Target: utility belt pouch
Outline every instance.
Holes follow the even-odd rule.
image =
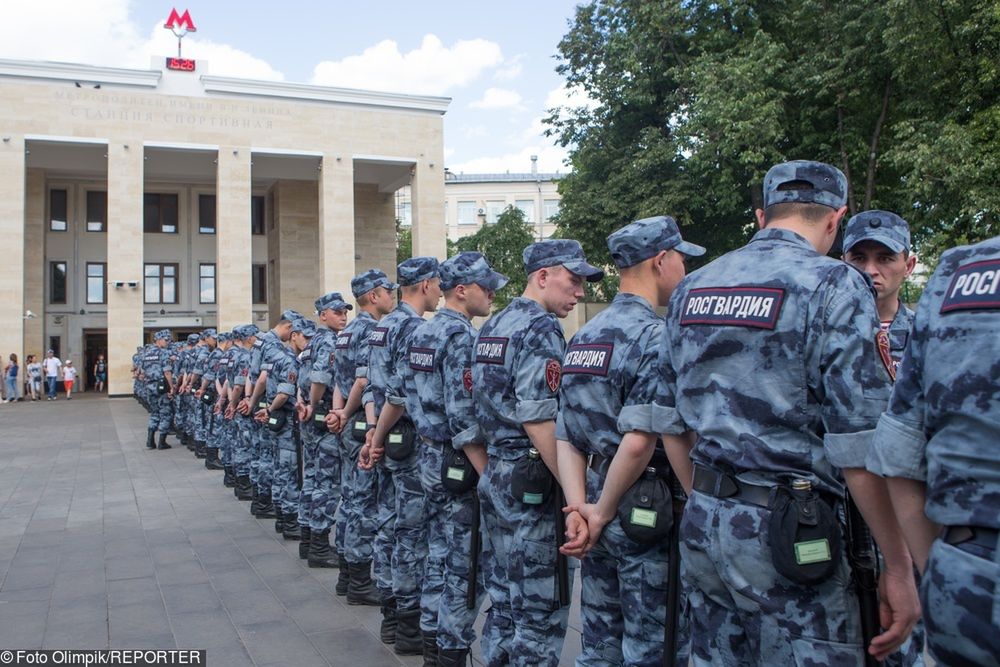
[[[366,417],[363,411],[357,411],[351,418],[347,426],[350,431],[351,435],[355,442],[364,443],[366,439],[368,428]]]
[[[385,444],[385,453],[388,458],[395,461],[400,461],[405,460],[412,456],[415,450],[416,442],[416,430],[412,421],[406,418],[402,418],[397,423],[387,434]]]
[[[443,457],[441,468],[441,481],[443,488],[456,495],[461,495],[475,488],[478,482],[479,476],[471,462],[463,451],[454,449],[450,442],[444,444]]]
[[[270,414],[268,418],[267,425],[272,432],[279,432],[286,426],[288,419],[288,414],[286,410],[282,409]]]
[[[165,379],[162,379],[157,382],[156,387],[156,391],[158,395],[163,395],[169,392],[169,387]]]
[[[836,512],[811,486],[807,480],[796,480],[791,488],[783,486],[776,488],[771,502],[769,524],[769,538],[773,564],[777,572],[793,582],[805,585],[813,585],[823,582],[833,575],[841,558],[842,538]]]
[[[258,409],[265,409],[269,407],[269,403],[265,400],[260,400],[258,403]]]
[[[545,503],[551,493],[555,480],[536,449],[530,448],[527,455],[517,460],[513,468],[511,482],[511,491],[514,499],[527,505],[541,505]]]
[[[618,507],[617,515],[624,533],[633,541],[640,544],[649,544],[666,540],[673,525],[673,500],[667,475],[653,467],[648,467],[639,478],[623,495]]]
[[[317,434],[323,435],[329,433],[329,431],[325,419],[329,413],[330,407],[319,403],[315,408],[312,419],[312,427]]]
[[[216,393],[213,388],[209,387],[204,392],[201,397],[201,401],[207,405],[210,405],[215,402],[216,398]]]

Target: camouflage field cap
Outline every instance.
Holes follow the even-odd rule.
[[[203,340],[209,338],[218,338],[217,330],[213,328],[209,328],[204,330],[201,334],[201,339]]]
[[[165,340],[169,341],[172,340],[172,335],[170,329],[162,329],[156,332],[155,332],[153,336],[154,340]]]
[[[223,332],[218,335],[218,342],[220,343],[227,342],[233,340],[233,335],[229,332]]]
[[[707,250],[703,247],[683,240],[675,220],[669,216],[656,216],[638,220],[614,232],[606,239],[613,261],[618,268],[625,268],[636,265],[664,250],[675,250],[689,256],[702,256]]]
[[[475,251],[464,251],[442,262],[440,266],[441,286],[442,290],[448,290],[460,285],[477,284],[489,290],[497,290],[508,284],[508,277],[493,270],[483,254]]]
[[[838,209],[846,204],[847,196],[847,180],[843,173],[835,167],[821,162],[801,160],[795,160],[773,166],[766,174],[763,186],[764,209],[779,203],[815,203]],[[783,190],[779,189],[782,185],[794,182],[802,183],[803,187]]]
[[[372,268],[354,277],[351,282],[351,289],[355,299],[378,287],[384,287],[390,290],[394,290],[399,286],[389,280],[384,272],[380,270]]]
[[[234,329],[234,334],[236,338],[243,340],[249,339],[251,337],[255,336],[259,333],[259,329],[256,325],[251,323],[251,324],[240,325]]]
[[[881,210],[869,210],[851,217],[846,226],[843,242],[843,248],[845,253],[861,241],[869,240],[881,243],[895,253],[899,253],[910,249],[910,235],[908,223],[895,213]]]
[[[583,277],[590,282],[595,282],[601,279],[604,274],[603,270],[592,265],[587,262],[581,245],[578,241],[566,239],[551,239],[533,243],[525,248],[522,255],[525,271],[528,275],[542,268],[560,265],[577,275]]]
[[[299,333],[310,338],[316,334],[317,330],[314,322],[305,318],[298,318],[292,322],[292,333]]]
[[[327,309],[337,311],[352,310],[353,306],[345,302],[340,292],[330,292],[318,298],[314,303],[317,314]]]
[[[280,319],[286,321],[293,322],[304,317],[301,313],[293,309],[285,309],[281,314]]]
[[[409,286],[439,276],[439,263],[436,258],[427,256],[409,258],[398,265],[397,270],[398,281],[400,286]]]
[[[200,339],[200,335],[197,333],[192,333],[187,336],[187,342],[190,344],[196,344]]]

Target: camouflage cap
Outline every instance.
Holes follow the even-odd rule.
[[[251,323],[235,327],[233,332],[235,337],[241,340],[245,340],[259,333],[259,329],[256,325]]]
[[[847,180],[843,173],[835,167],[821,162],[801,160],[795,160],[773,166],[766,174],[763,185],[763,200],[765,209],[775,204],[784,203],[815,203],[838,209],[846,204],[847,196]],[[799,181],[804,187],[784,190],[779,189],[782,185]]]
[[[228,342],[233,340],[233,334],[229,332],[223,332],[218,335],[218,343]]]
[[[449,290],[459,285],[476,283],[489,290],[497,290],[506,285],[509,281],[508,277],[493,270],[483,254],[475,251],[464,251],[442,262],[440,266],[441,286],[442,290]]]
[[[314,322],[303,317],[293,321],[291,329],[293,333],[299,333],[307,337],[311,337],[315,335],[317,330]]]
[[[340,292],[330,292],[318,298],[314,303],[317,314],[321,313],[326,309],[337,311],[352,310],[353,306],[345,302]]]
[[[200,334],[196,333],[192,333],[187,336],[187,342],[190,344],[196,344],[201,338]]]
[[[638,220],[623,227],[608,236],[607,244],[616,267],[623,268],[634,266],[664,250],[675,250],[689,256],[702,256],[707,250],[703,247],[683,240],[675,220],[669,216],[656,216]]]
[[[854,215],[847,223],[843,240],[843,248],[845,253],[861,241],[870,240],[880,243],[895,253],[909,251],[911,242],[908,223],[896,213],[880,210],[871,210]]]
[[[409,258],[398,265],[397,270],[398,281],[401,286],[409,286],[439,276],[439,263],[436,258],[427,256]]]
[[[525,248],[522,255],[525,271],[528,275],[542,268],[559,265],[591,282],[596,282],[604,276],[604,271],[589,264],[586,260],[582,247],[578,241],[566,239],[551,239],[533,243]]]
[[[281,313],[280,320],[292,322],[296,320],[305,317],[300,313],[292,309],[286,309]]]
[[[380,270],[372,268],[354,277],[351,282],[351,289],[355,298],[359,297],[378,287],[384,287],[390,290],[394,290],[399,286],[389,280],[384,272]]]
[[[168,329],[162,329],[154,333],[153,338],[155,340],[165,340],[169,341],[172,340],[172,332]]]
[[[201,339],[203,340],[209,338],[218,338],[217,330],[213,328],[209,328],[204,330],[201,334]]]

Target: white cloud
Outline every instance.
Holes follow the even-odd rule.
[[[428,33],[418,48],[403,54],[395,41],[387,39],[367,48],[359,55],[352,55],[337,61],[324,61],[316,65],[312,80],[313,84],[432,95],[441,95],[454,88],[468,84],[476,79],[485,71],[501,64],[503,60],[501,49],[496,43],[483,39],[459,40],[450,47],[445,46],[437,36]]]
[[[508,81],[519,77],[523,70],[523,62],[525,59],[525,54],[519,54],[507,60],[504,65],[496,70],[494,74],[495,79],[501,81]]]
[[[548,93],[545,103],[545,110],[560,107],[568,107],[573,108],[584,107],[590,109],[598,107],[598,102],[592,98],[583,90],[577,87],[569,87],[561,85]]]
[[[531,156],[538,156],[538,171],[543,172],[568,172],[569,168],[565,163],[567,156],[566,150],[560,147],[541,144],[535,144],[523,148],[517,151],[495,156],[475,158],[462,163],[448,164],[448,169],[454,173],[529,173],[531,169]]]
[[[482,98],[469,104],[470,108],[490,109],[513,108],[518,107],[522,100],[521,95],[515,91],[504,89],[491,87],[486,90]]]
[[[183,41],[183,53],[185,57],[206,61],[208,65],[208,72],[213,75],[230,76],[249,79],[280,81],[284,79],[283,74],[272,67],[269,63],[246,52],[228,45],[200,39],[190,34]],[[172,55],[176,49],[176,39],[170,31],[163,29],[162,24],[152,30],[149,39],[140,47],[143,54],[143,66],[147,66],[152,56]]]
[[[490,135],[489,129],[484,125],[473,125],[471,126],[464,126],[461,131],[463,138],[468,139],[486,138]]]

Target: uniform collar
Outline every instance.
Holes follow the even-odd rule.
[[[465,322],[470,322],[469,318],[463,314],[455,310],[445,306],[443,306],[437,310],[437,314],[447,317]]]
[[[403,312],[407,315],[411,317],[420,317],[415,310],[411,305],[401,300],[396,309]]]
[[[787,229],[779,228],[764,228],[756,233],[751,240],[751,243],[762,240],[770,240],[781,241],[797,245],[816,251],[812,245],[806,238],[795,232]]]
[[[363,310],[360,310],[354,320],[360,319],[364,319],[365,318],[373,320],[376,318],[367,311]]]
[[[636,294],[619,292],[613,299],[612,303],[621,303],[634,304],[638,305],[655,314],[655,311],[651,304],[644,298]]]

